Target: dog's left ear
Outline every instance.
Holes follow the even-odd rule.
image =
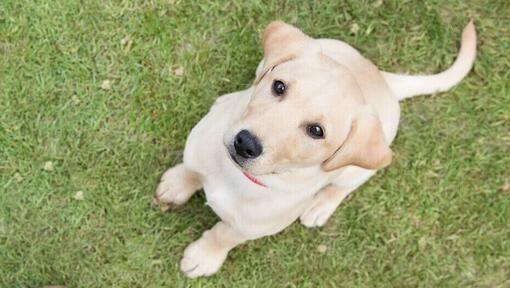
[[[280,21],[272,21],[266,28],[263,34],[262,39],[264,51],[264,61],[263,66],[260,72],[257,76],[256,82],[273,67],[281,63],[288,61],[306,53],[320,52],[320,46],[311,38],[295,27]]]
[[[322,163],[321,167],[325,171],[331,171],[349,165],[353,165],[368,169],[379,169],[388,166],[391,162],[392,156],[392,152],[389,146],[386,142],[381,123],[377,116],[367,109],[362,109],[364,110],[356,115],[351,125],[351,129],[347,138],[339,149],[332,156]]]

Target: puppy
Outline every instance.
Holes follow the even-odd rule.
[[[171,168],[164,173],[156,192],[155,201],[162,205],[182,205],[198,190],[203,188],[208,204],[221,220],[185,249],[180,268],[189,277],[208,276],[218,271],[231,249],[243,242],[278,233],[298,219],[307,227],[323,226],[343,199],[372,176],[376,171],[390,164],[393,154],[389,146],[396,135],[399,121],[399,100],[416,95],[446,91],[463,79],[471,69],[476,53],[476,33],[472,21],[464,28],[460,51],[453,65],[445,71],[436,75],[412,76],[383,72],[348,44],[337,40],[311,38],[295,27],[282,22],[271,22],[263,34],[264,58],[257,68],[253,85],[245,90],[225,95],[217,99],[207,115],[193,128],[186,142],[183,163]]]

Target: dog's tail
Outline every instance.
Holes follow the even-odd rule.
[[[384,78],[399,100],[418,95],[429,94],[446,91],[458,83],[468,74],[471,69],[476,56],[476,31],[472,19],[463,30],[460,50],[456,59],[452,66],[446,70],[438,74],[432,75],[409,75],[397,74],[386,72],[382,72]]]

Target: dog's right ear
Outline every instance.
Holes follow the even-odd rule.
[[[256,83],[272,68],[277,65],[295,58],[306,53],[320,52],[320,46],[311,38],[295,27],[280,21],[272,21],[266,28],[262,36],[262,40],[264,51],[264,59],[263,66],[260,72],[257,76]]]

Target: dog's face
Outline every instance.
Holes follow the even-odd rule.
[[[326,59],[317,54],[308,59],[293,59],[269,68],[257,83],[250,101],[240,120],[231,128],[225,139],[232,157],[239,165],[254,175],[283,172],[289,169],[305,167],[323,162],[337,151],[351,128],[352,107],[358,104],[346,95],[359,96],[360,90],[351,79]]]
[[[242,116],[229,130],[224,137],[224,143],[231,158],[244,170],[254,175],[278,174],[292,169],[320,165],[324,170],[329,171],[348,165],[356,165],[368,168],[377,168],[387,165],[391,157],[391,152],[385,142],[379,120],[363,106],[363,98],[360,88],[348,71],[330,58],[322,54],[317,43],[297,29],[281,22],[273,22],[264,32],[264,67],[255,80],[254,92]]]

